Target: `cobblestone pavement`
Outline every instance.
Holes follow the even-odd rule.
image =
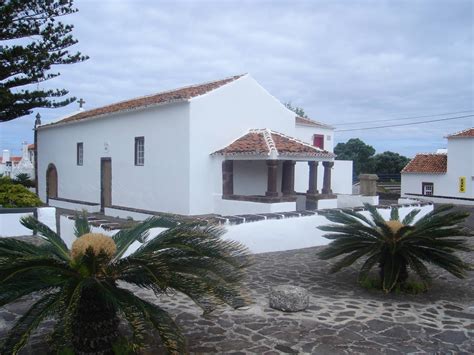
[[[434,281],[430,292],[417,295],[395,294],[385,295],[378,291],[369,291],[356,284],[356,268],[346,269],[336,274],[328,274],[329,262],[317,259],[316,254],[322,247],[255,255],[254,265],[250,268],[246,283],[254,303],[248,309],[234,310],[226,308],[219,309],[209,315],[203,316],[201,311],[182,295],[163,296],[158,299],[151,293],[141,290],[135,290],[140,296],[159,303],[174,316],[188,338],[190,351],[194,353],[259,354],[290,354],[297,353],[336,354],[459,353],[474,354],[474,272],[470,272],[467,279],[460,280],[438,269],[433,268]],[[305,312],[286,313],[270,309],[268,305],[268,296],[271,287],[280,284],[292,284],[306,288],[311,293],[310,306]],[[24,302],[0,308],[0,338],[13,323],[16,317],[25,310]],[[41,331],[26,348],[25,353],[40,354],[46,352]],[[144,352],[147,354],[159,354],[163,352],[156,337],[150,339],[151,347]],[[473,262],[473,256],[464,254],[466,261]]]

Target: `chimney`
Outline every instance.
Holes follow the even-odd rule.
[[[6,149],[4,151],[3,149],[2,160],[3,158],[2,163],[4,164],[8,161],[10,161],[10,151]]]

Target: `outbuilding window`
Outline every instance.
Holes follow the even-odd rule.
[[[83,143],[81,142],[79,143],[77,143],[77,152],[76,156],[77,160],[77,164],[78,166],[82,166],[83,164]]]
[[[428,196],[432,196],[434,193],[434,184],[429,182],[423,182],[422,185],[422,194]]]
[[[144,146],[145,142],[144,137],[135,137],[135,165],[138,166],[143,166],[144,164],[144,155],[145,151],[144,150]]]

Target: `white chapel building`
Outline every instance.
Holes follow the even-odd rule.
[[[436,153],[429,153],[417,154],[405,167],[401,173],[401,197],[412,197],[442,203],[474,205],[474,128],[467,129],[447,136],[448,144],[447,150],[442,150]]]
[[[218,81],[191,86],[125,101],[71,115],[61,120],[37,127],[38,189],[40,198],[52,206],[74,209],[86,209],[91,212],[103,211],[106,215],[125,217],[163,212],[187,215],[220,214],[227,215],[265,213],[337,207],[336,193],[350,194],[352,190],[352,161],[334,161],[335,156],[333,152],[334,130],[331,126],[305,118],[297,117],[246,73]]]

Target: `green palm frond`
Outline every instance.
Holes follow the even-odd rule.
[[[178,222],[167,218],[161,217],[152,217],[139,224],[129,229],[124,229],[120,231],[113,236],[113,239],[117,247],[117,252],[115,258],[117,260],[122,257],[129,247],[136,241],[143,243],[147,241],[149,230],[152,228],[171,228],[177,226]]]
[[[398,221],[400,219],[399,215],[399,211],[398,207],[392,207],[390,216],[390,220],[394,220]]]
[[[247,304],[250,300],[240,284],[244,277],[244,270],[251,262],[248,251],[243,245],[223,239],[224,229],[199,223],[179,223],[172,219],[151,218],[130,229],[118,232],[113,238],[117,248],[115,255],[106,252],[111,249],[111,240],[100,236],[82,240],[92,243],[77,247],[70,252],[60,237],[50,229],[33,218],[25,218],[22,222],[25,226],[36,231],[47,242],[39,246],[8,239],[0,239],[0,307],[33,293],[44,296],[15,325],[4,343],[5,353],[15,353],[19,351],[35,328],[48,316],[57,319],[50,339],[54,342],[54,350],[60,353],[68,349],[77,353],[90,352],[89,346],[93,345],[98,352],[114,349],[118,345],[112,342],[118,335],[118,313],[127,321],[132,332],[129,344],[136,353],[143,347],[148,330],[152,328],[158,332],[167,351],[174,354],[180,354],[186,352],[186,343],[179,328],[168,314],[159,306],[144,300],[119,286],[124,283],[151,290],[158,296],[169,289],[181,292],[188,296],[207,312],[224,303],[237,307]],[[76,219],[75,232],[78,237],[90,231],[85,214]],[[136,251],[127,257],[122,256],[133,242],[143,243]],[[156,227],[168,228],[153,239],[148,238],[149,230]]]
[[[74,235],[78,238],[83,235],[86,234],[91,233],[91,228],[88,219],[88,214],[87,210],[82,210],[82,212],[76,212],[75,216],[74,229]]]
[[[158,306],[150,303],[136,296],[129,291],[119,288],[110,289],[110,292],[117,296],[119,308],[126,314],[131,305],[135,312],[134,319],[139,325],[142,321],[135,320],[139,317],[145,321],[157,331],[163,343],[170,354],[181,354],[186,353],[186,342],[181,330],[168,314],[168,313]],[[143,332],[137,329],[135,330],[140,333],[138,336],[143,337]]]
[[[23,217],[20,221],[23,226],[35,232],[46,241],[53,247],[52,251],[53,251],[55,255],[64,260],[70,260],[68,249],[64,241],[57,234],[44,224],[40,222],[35,218],[31,216]]]
[[[46,251],[42,248],[34,245],[30,243],[26,242],[13,238],[0,238],[0,258],[18,258],[32,256],[37,256],[46,255]]]
[[[429,284],[431,279],[426,263],[433,264],[447,271],[457,277],[462,278],[471,267],[454,253],[460,251],[466,252],[474,250],[467,242],[467,238],[474,236],[472,232],[461,225],[468,214],[461,212],[450,212],[452,206],[442,206],[425,215],[412,224],[420,209],[413,210],[398,224],[392,221],[399,221],[398,209],[392,209],[389,221],[385,221],[374,206],[367,206],[373,221],[362,219],[359,213],[336,210],[332,211],[326,215],[331,222],[336,223],[318,227],[328,233],[323,236],[333,241],[317,255],[324,260],[340,257],[333,265],[331,271],[335,272],[351,265],[359,259],[365,259],[361,267],[359,275],[360,280],[365,279],[372,268],[378,264],[381,269],[381,280],[382,288],[385,292],[389,292],[407,279],[408,269],[412,270],[425,284]]]
[[[404,218],[402,221],[402,224],[407,225],[408,225],[412,224],[415,218],[420,212],[422,210],[418,209],[414,209],[408,213]]]
[[[5,354],[17,354],[26,343],[31,333],[39,326],[42,321],[53,314],[60,298],[60,292],[50,294],[46,295],[32,305],[28,311],[17,321],[14,327],[10,330],[4,343],[0,347],[0,353]]]

